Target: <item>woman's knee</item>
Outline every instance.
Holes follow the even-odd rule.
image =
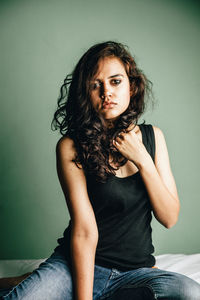
[[[199,300],[200,298],[200,286],[197,282],[186,276],[182,275],[178,275],[177,281],[179,284],[180,298],[177,299],[184,300]]]
[[[167,278],[165,284],[163,281],[163,283],[165,290],[167,299],[192,300],[199,300],[200,298],[200,286],[197,282],[186,276],[178,273],[170,272],[169,273],[169,277]]]

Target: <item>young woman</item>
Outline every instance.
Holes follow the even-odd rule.
[[[160,129],[152,125],[138,124],[138,120],[145,108],[145,100],[151,91],[151,83],[137,66],[134,59],[124,45],[111,41],[93,45],[82,57],[75,68],[71,77],[67,76],[61,90],[61,95],[58,101],[58,108],[54,116],[53,124],[55,129],[59,128],[63,136],[59,141],[56,148],[57,158],[57,172],[64,193],[71,218],[69,224],[52,255],[27,277],[18,278],[19,283],[8,292],[2,299],[26,299],[87,300],[110,299],[113,293],[125,286],[147,288],[151,291],[153,299],[200,299],[200,284],[187,277],[177,273],[161,270],[155,267],[154,249],[151,236],[151,226],[152,212],[158,221],[167,228],[171,227],[177,222],[180,204],[174,179],[171,170],[164,135]]]

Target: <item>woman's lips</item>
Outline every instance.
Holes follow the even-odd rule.
[[[111,109],[115,107],[115,105],[116,105],[118,104],[114,102],[110,102],[108,103],[104,103],[103,105],[103,109]]]

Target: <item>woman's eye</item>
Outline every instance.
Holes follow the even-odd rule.
[[[122,82],[121,81],[120,79],[116,79],[112,80],[112,83],[116,85],[118,85]]]
[[[92,83],[91,85],[91,89],[94,90],[100,87],[100,83],[96,82],[97,83]]]

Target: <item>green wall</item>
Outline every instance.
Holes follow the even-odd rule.
[[[200,253],[199,224],[200,203],[199,198],[199,111],[199,85],[200,71],[199,60],[200,46],[199,39],[200,29],[199,6],[197,1],[127,0],[122,1],[116,0],[34,1],[0,0],[1,62],[0,82],[2,107],[1,112],[1,183],[0,221],[0,259],[41,258],[49,256],[56,245],[57,238],[61,236],[68,223],[69,217],[64,198],[57,177],[55,166],[55,146],[60,134],[50,131],[50,124],[55,109],[60,87],[66,74],[70,73],[79,58],[92,44],[110,39],[126,43],[135,56],[138,63],[153,83],[156,100],[155,108],[144,115],[147,123],[151,123],[161,128],[165,135],[169,151],[172,169],[176,180],[181,203],[181,211],[178,223],[169,230],[161,226],[157,221],[153,220],[154,238],[156,254],[167,253]]]

